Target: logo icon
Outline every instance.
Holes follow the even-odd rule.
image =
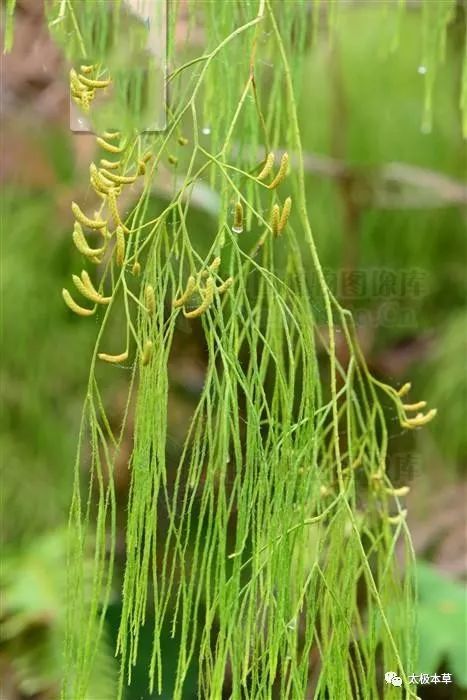
[[[391,684],[394,686],[401,686],[402,684],[402,679],[394,672],[390,671],[385,673],[385,681],[387,684]]]

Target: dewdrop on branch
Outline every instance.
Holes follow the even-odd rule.
[[[80,316],[86,317],[94,314],[96,309],[89,309],[81,306],[76,303],[67,289],[63,287],[62,292],[62,296],[67,306],[75,313]]]
[[[149,314],[149,315],[153,315],[155,310],[155,294],[154,289],[152,285],[148,284],[145,289],[145,305]]]
[[[125,256],[125,240],[123,231],[121,226],[117,226],[116,231],[116,244],[115,249],[116,253],[115,258],[116,263],[119,267],[123,267]]]
[[[234,215],[234,220],[232,230],[235,233],[239,234],[243,232],[243,220],[244,216],[243,211],[243,204],[239,201],[235,204]]]
[[[272,151],[267,157],[263,168],[257,177],[257,180],[261,181],[267,178],[271,172],[274,165],[275,159],[275,155]]]
[[[99,219],[91,219],[84,214],[77,203],[72,202],[71,208],[73,213],[75,217],[82,225],[86,227],[94,230],[98,230],[107,226],[107,221]]]
[[[147,340],[144,347],[143,351],[141,355],[141,364],[144,366],[148,365],[151,359],[153,351],[153,345],[152,341],[148,340]]]
[[[279,169],[274,179],[268,186],[269,189],[274,189],[279,186],[286,176],[288,172],[289,157],[288,153],[284,153],[282,157]]]
[[[103,361],[113,364],[117,364],[126,361],[128,358],[128,350],[118,355],[113,355],[105,353],[98,353],[98,358]]]

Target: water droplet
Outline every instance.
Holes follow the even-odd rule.
[[[206,126],[202,128],[202,133],[205,135],[209,135],[211,132],[211,128],[208,126]]]
[[[296,622],[295,620],[291,620],[287,625],[288,629],[296,629]]]
[[[427,69],[426,66],[422,65],[420,65],[417,70],[419,74],[423,75],[427,73]]]
[[[237,234],[240,234],[244,231],[243,226],[232,226],[232,231]]]

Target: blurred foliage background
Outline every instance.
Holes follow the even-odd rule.
[[[402,16],[397,49],[391,52],[383,38],[379,3],[351,3],[340,18],[332,44],[324,30],[312,39],[301,87],[301,119],[311,217],[322,261],[337,296],[355,313],[361,342],[372,371],[394,385],[412,380],[415,394],[438,408],[438,418],[420,433],[403,434],[394,426],[390,465],[396,482],[413,486],[408,501],[410,527],[419,561],[420,668],[413,673],[452,672],[453,683],[418,687],[422,699],[462,698],[467,687],[465,578],[467,574],[465,549],[467,438],[467,313],[466,304],[467,162],[458,102],[465,37],[466,7],[459,1],[456,18],[449,28],[446,58],[435,85],[432,128],[427,130],[422,118],[426,69],[421,62],[420,7]],[[41,2],[22,0],[18,5],[13,53],[3,58],[2,131],[2,349],[1,480],[3,501],[0,636],[1,697],[5,700],[56,698],[60,678],[65,615],[66,527],[77,438],[90,356],[97,330],[96,321],[81,322],[63,306],[60,290],[80,261],[72,244],[69,202],[87,193],[87,166],[93,156],[94,138],[74,135],[69,131],[66,64],[44,28]],[[170,439],[176,451],[203,379],[205,356],[202,338],[180,330],[171,359]],[[90,700],[113,697],[116,675],[111,648],[119,613],[118,583]],[[215,193],[201,190],[191,230],[201,246],[216,205]],[[150,647],[150,624],[145,625],[142,654],[127,700],[146,699],[144,649]],[[202,51],[203,33],[191,33],[188,46],[183,18],[177,31],[180,55]],[[123,458],[116,471],[121,520],[123,524],[128,483],[127,466]],[[107,385],[106,398],[118,422],[124,398],[123,385]],[[164,653],[170,687],[171,659],[176,660],[177,642],[167,634]],[[163,172],[154,183],[154,206],[166,197],[167,183]],[[190,697],[196,698],[196,671],[193,667]]]

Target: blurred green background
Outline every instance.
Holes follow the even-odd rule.
[[[467,311],[466,304],[467,162],[458,107],[467,10],[459,3],[457,15],[449,30],[445,62],[439,68],[435,86],[432,128],[422,127],[425,72],[421,59],[420,11],[404,14],[397,49],[393,53],[379,28],[381,15],[376,5],[350,6],[340,18],[332,48],[325,32],[319,32],[310,48],[300,86],[302,138],[305,151],[310,214],[321,259],[336,295],[355,313],[360,339],[372,371],[394,386],[412,380],[415,396],[438,408],[438,418],[420,433],[402,434],[395,423],[391,443],[391,468],[395,483],[410,484],[409,521],[419,562],[420,668],[413,673],[452,673],[453,683],[419,687],[422,699],[464,698],[467,684],[465,579],[467,574],[465,554],[467,433]],[[87,193],[87,169],[94,152],[93,138],[69,133],[65,62],[45,32],[39,2],[19,2],[14,50],[4,61],[2,172],[2,346],[1,483],[3,500],[0,638],[1,700],[56,698],[63,663],[62,648],[65,619],[66,528],[80,415],[97,321],[74,318],[62,303],[60,290],[81,262],[71,240],[69,201]],[[170,371],[173,388],[170,401],[171,440],[178,445],[195,401],[206,361],[202,338],[186,334],[176,340]],[[112,647],[120,605],[117,586],[89,700],[114,697],[116,676]],[[151,646],[150,620],[144,631],[140,659],[127,700],[147,699],[145,658]],[[194,216],[192,231],[202,244],[208,216],[212,216],[212,192],[198,197],[199,217]],[[119,420],[125,389],[124,382],[105,387],[106,402],[115,407],[115,421]],[[164,653],[167,663],[167,700],[178,644],[167,634]],[[129,479],[125,462],[116,471],[122,522]],[[165,182],[155,180],[154,207],[165,201]],[[192,668],[190,696],[196,698],[196,668]],[[186,50],[180,28],[180,51]]]

